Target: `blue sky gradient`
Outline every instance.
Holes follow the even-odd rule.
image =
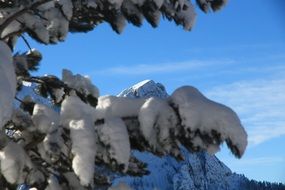
[[[244,174],[251,179],[285,183],[285,66],[285,0],[229,0],[228,4],[223,10],[216,13],[205,14],[197,9],[198,16],[196,24],[191,32],[184,31],[173,23],[167,22],[162,19],[158,28],[154,29],[146,23],[140,28],[136,28],[131,25],[127,26],[122,35],[115,34],[107,24],[100,25],[93,31],[86,34],[70,34],[64,43],[50,46],[39,45],[31,40],[31,45],[41,51],[44,56],[40,69],[37,75],[41,75],[46,73],[61,76],[61,69],[67,68],[77,73],[88,75],[101,91],[101,95],[110,94],[117,94],[122,90],[144,79],[151,79],[164,84],[169,93],[183,85],[192,85],[198,88],[208,97],[231,107],[238,113],[249,135],[249,146],[243,158],[239,160],[233,157],[225,147],[217,156],[235,172]],[[20,40],[17,50],[23,51],[27,49]]]

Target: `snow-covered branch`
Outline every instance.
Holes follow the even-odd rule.
[[[98,104],[95,110],[96,123],[102,124],[113,118],[121,118],[125,123],[130,134],[132,148],[154,152],[160,155],[170,154],[174,156],[179,156],[179,145],[183,145],[192,151],[198,151],[205,150],[214,154],[219,150],[219,145],[225,141],[236,157],[241,157],[247,144],[247,137],[238,117],[231,109],[221,104],[213,102],[201,94],[196,88],[189,86],[178,88],[167,100],[162,100],[157,98],[141,99],[131,99],[127,98],[110,96],[104,97],[99,97]]]
[[[68,32],[86,32],[93,29],[102,22],[108,22],[117,33],[121,33],[128,21],[136,26],[141,26],[144,18],[154,27],[158,26],[161,17],[165,18],[171,21],[173,20],[177,25],[181,25],[186,30],[191,30],[195,21],[196,15],[193,3],[189,0],[105,0],[52,0],[20,1],[2,0],[0,11],[0,39],[8,40],[26,32],[33,38],[38,41],[45,44],[58,42],[64,40]],[[197,0],[200,9],[206,12],[211,9],[215,11],[221,8],[226,2],[226,0]]]
[[[29,6],[26,7],[17,11],[10,16],[5,19],[4,22],[1,23],[0,28],[0,35],[1,33],[2,34],[6,27],[8,27],[12,22],[17,21],[18,18],[24,14],[30,11],[32,11],[42,5],[48,2],[53,1],[51,0],[39,0],[41,1],[37,1]],[[7,34],[7,36],[3,36],[1,35],[2,37],[2,39],[4,39],[8,37],[9,34]],[[4,1],[3,3],[5,3]]]
[[[11,118],[13,101],[16,91],[16,77],[12,63],[13,62],[12,57],[12,53],[10,49],[4,42],[0,41],[0,93],[0,108],[1,106],[0,113],[0,129],[2,129],[2,126]]]
[[[1,171],[4,176],[9,183],[22,183],[24,178],[27,184],[39,188],[46,184],[49,188],[53,185],[64,186],[70,186],[68,176],[78,176],[77,186],[92,188],[96,182],[95,164],[104,164],[112,170],[135,175],[146,174],[144,166],[131,158],[131,149],[151,152],[159,156],[171,155],[179,159],[183,159],[180,153],[180,146],[182,145],[192,152],[205,151],[213,154],[217,152],[224,141],[235,156],[241,157],[245,150],[247,143],[247,136],[236,114],[229,108],[206,98],[196,88],[189,86],[178,88],[168,99],[150,98],[142,98],[138,99],[113,96],[98,96],[98,89],[86,78],[79,75],[74,75],[69,71],[63,70],[63,80],[51,77],[36,77],[27,76],[18,78],[20,83],[23,79],[38,84],[34,87],[44,85],[49,87],[46,95],[48,103],[44,104],[37,102],[31,98],[24,98],[21,105],[14,110],[12,118],[5,128],[8,132],[10,139],[1,146],[6,147],[11,143],[12,147],[16,146],[19,153],[9,152],[9,159],[16,159],[20,153],[25,160],[16,168],[11,164]],[[99,100],[95,105],[87,101],[87,94],[91,94]],[[23,103],[30,105],[29,110],[25,111]],[[60,88],[64,88],[60,93],[53,93]],[[53,108],[51,104],[56,104],[58,108]],[[27,167],[29,172],[21,172]],[[4,147],[1,154],[6,155]],[[12,170],[15,174],[5,173]],[[3,163],[7,162],[3,156]],[[37,96],[42,96],[39,91]]]

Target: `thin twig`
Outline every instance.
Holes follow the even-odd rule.
[[[20,99],[17,97],[14,98],[21,103],[25,104],[24,103],[26,102],[24,102]]]
[[[32,50],[32,49],[29,43],[23,34],[22,36],[21,34],[21,37],[25,43],[28,47],[31,52]]]

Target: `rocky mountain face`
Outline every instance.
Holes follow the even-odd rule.
[[[181,147],[185,160],[180,162],[169,156],[161,157],[157,157],[150,153],[144,152],[133,151],[133,154],[140,160],[147,163],[150,174],[142,177],[137,177],[125,176],[116,178],[113,182],[113,186],[121,182],[125,182],[135,190],[229,190],[252,189],[285,189],[285,186],[281,184],[274,184],[263,182],[259,182],[247,179],[244,175],[240,175],[233,172],[215,156],[205,152],[197,153],[191,153],[184,148]],[[168,96],[163,85],[150,80],[145,80],[121,92],[118,96],[138,98],[139,97],[150,97],[152,96],[162,98],[167,98]]]

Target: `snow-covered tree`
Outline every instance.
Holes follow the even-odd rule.
[[[34,39],[42,43],[48,44],[62,41],[69,32],[85,32],[91,30],[102,22],[108,22],[115,31],[120,33],[127,22],[140,26],[144,17],[153,27],[157,26],[161,15],[168,20],[174,20],[176,24],[181,25],[188,31],[192,28],[196,14],[191,1],[187,0],[0,0],[0,137],[0,189],[15,189],[18,185],[23,184],[32,188],[52,190],[65,189],[93,189],[97,185],[108,185],[109,179],[96,171],[95,166],[100,165],[115,171],[132,175],[143,175],[147,173],[144,163],[131,156],[131,150],[148,151],[160,156],[171,155],[178,159],[183,159],[180,153],[180,147],[183,146],[194,152],[203,150],[213,154],[217,152],[221,144],[225,142],[234,155],[239,158],[243,155],[247,144],[247,135],[236,113],[226,106],[209,100],[196,88],[189,86],[180,87],[166,100],[155,98],[145,98],[135,99],[113,96],[99,96],[99,91],[88,78],[75,74],[68,70],[63,70],[61,79],[51,75],[40,77],[32,76],[29,71],[36,70],[42,57],[39,51],[32,49],[22,54],[12,54],[13,47],[17,40],[23,33],[27,33]],[[205,12],[218,10],[225,4],[227,0],[197,0],[198,7]],[[28,96],[23,96],[23,91],[28,88],[33,89]]]

